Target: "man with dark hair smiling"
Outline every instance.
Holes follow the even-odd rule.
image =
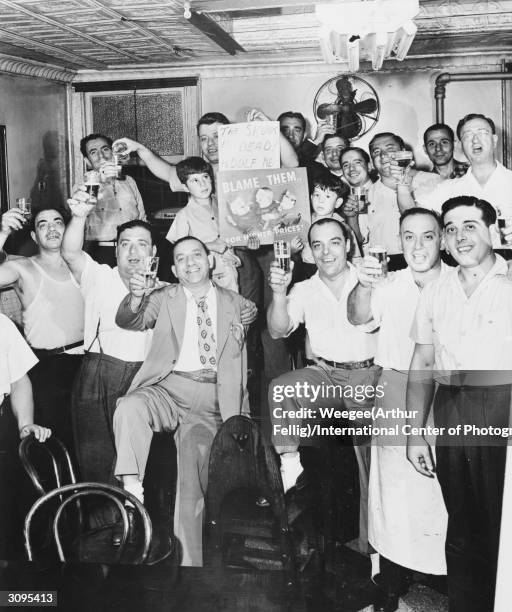
[[[318,125],[315,136],[311,138],[306,137],[306,119],[300,112],[286,111],[277,118],[280,124],[281,132],[292,145],[298,156],[300,166],[304,166],[314,161],[319,152],[319,148],[326,135],[334,134],[335,129],[329,122],[323,122]]]
[[[62,254],[80,287],[85,303],[85,315],[84,340],[87,351],[75,381],[72,398],[72,413],[78,460],[82,478],[89,481],[113,482],[113,467],[115,456],[112,426],[112,417],[118,397],[126,393],[133,377],[146,356],[151,339],[151,332],[130,333],[115,325],[115,317],[119,303],[128,293],[129,280],[135,270],[144,270],[146,257],[154,256],[156,251],[150,226],[146,221],[133,220],[118,227],[116,252],[117,266],[113,268],[95,261],[82,250],[84,230],[87,218],[94,206],[88,203],[87,194],[80,190],[68,203],[72,212],[72,218],[65,232],[62,244]]]
[[[10,256],[0,267],[0,287],[12,286],[21,301],[23,312],[23,325],[25,338],[40,361],[29,373],[34,391],[36,421],[52,429],[54,433],[72,451],[74,446],[71,425],[70,400],[72,381],[80,365],[83,348],[84,305],[82,297],[69,269],[61,254],[61,246],[65,229],[66,212],[53,208],[39,209],[34,214],[31,236],[37,246],[38,252],[33,257]],[[25,222],[21,209],[13,208],[2,215],[0,227],[0,250],[11,233],[22,229]]]
[[[425,151],[433,165],[432,172],[437,173],[445,179],[459,178],[465,175],[469,167],[468,162],[461,162],[453,158],[455,136],[451,127],[442,123],[435,123],[426,129],[423,136],[424,146]]]
[[[218,142],[218,131],[220,126],[230,124],[229,118],[218,112],[209,112],[202,116],[197,123],[197,132],[203,157],[211,164],[215,175],[217,174],[219,161]],[[186,190],[177,175],[175,165],[171,164],[142,144],[127,138],[121,138],[115,142],[127,144],[127,152],[135,152],[155,176],[169,183],[170,187],[173,191],[182,191]],[[292,145],[286,137],[281,134],[280,143],[281,163],[282,167],[296,167],[298,163],[298,158]],[[248,115],[248,120],[269,120],[261,111],[253,109]]]
[[[385,132],[374,135],[369,144],[369,152],[375,168],[379,174],[379,179],[370,187],[368,195],[370,204],[368,208],[368,235],[367,240],[369,247],[378,245],[385,248],[388,255],[396,255],[401,254],[402,250],[399,227],[399,215],[416,204],[414,199],[419,193],[432,190],[440,180],[439,176],[429,173],[416,170],[412,168],[412,160],[407,169],[400,168],[395,158],[398,153],[405,150],[405,144],[402,138],[396,134]],[[389,264],[395,265],[393,258]],[[399,257],[397,262],[404,258]]]
[[[146,220],[146,215],[141,195],[134,180],[129,176],[123,176],[120,181],[118,173],[120,166],[116,165],[112,147],[112,139],[102,134],[92,133],[81,139],[80,144],[80,151],[92,169],[99,172],[100,180],[97,205],[88,216],[85,231],[86,249],[97,261],[111,265],[115,265],[115,239],[117,226],[133,219]]]
[[[411,334],[415,347],[411,363],[407,392],[407,409],[417,414],[408,421],[412,427],[424,428],[437,381],[434,403],[434,418],[438,433],[436,443],[436,466],[422,429],[412,433],[407,440],[407,458],[421,475],[432,478],[435,469],[440,483],[448,514],[448,528],[446,542],[449,606],[455,612],[486,612],[493,609],[507,439],[498,432],[509,426],[512,372],[512,283],[507,280],[507,264],[492,248],[491,229],[496,220],[496,212],[490,203],[472,196],[459,196],[444,202],[442,209],[446,246],[459,265],[426,286],[422,291]],[[471,119],[465,124],[475,129],[489,129]],[[475,143],[489,136],[474,134]]]
[[[124,329],[136,331],[153,330],[153,341],[147,358],[131,385],[128,395],[119,400],[114,417],[114,430],[117,455],[115,473],[129,492],[144,502],[143,480],[153,432],[163,431],[176,432],[175,438],[178,451],[178,481],[174,521],[176,534],[183,548],[182,565],[202,566],[202,532],[204,497],[208,478],[208,465],[211,443],[222,422],[235,415],[248,413],[246,354],[243,311],[248,301],[234,292],[215,286],[209,279],[213,261],[205,245],[197,238],[187,236],[177,240],[174,246],[172,270],[179,284],[146,292],[143,275],[135,269],[129,281],[129,293],[119,307],[115,323]]]
[[[277,397],[276,391],[299,383],[308,386],[335,385],[340,389],[362,385],[374,386],[381,369],[374,365],[375,337],[365,331],[376,326],[372,324],[367,328],[352,326],[347,317],[347,297],[357,283],[357,270],[346,260],[350,247],[350,231],[344,223],[332,218],[324,218],[313,223],[309,231],[308,240],[318,272],[308,280],[296,284],[287,297],[287,289],[291,281],[291,272],[285,272],[274,261],[270,270],[269,283],[274,296],[266,314],[271,337],[283,338],[288,336],[303,322],[310,340],[313,362],[311,366],[286,373],[274,379],[269,388],[269,404],[271,408],[273,443],[281,459],[281,473],[285,492],[293,488],[299,489],[306,483],[298,450],[300,441],[297,428],[302,425],[303,419],[296,417],[300,408],[315,408],[325,405],[363,410],[372,400],[365,397],[358,401],[348,397],[322,398],[316,402],[296,396]],[[354,448],[359,467],[361,490],[360,521],[360,547],[366,549],[367,500],[369,460],[369,447],[354,439]]]

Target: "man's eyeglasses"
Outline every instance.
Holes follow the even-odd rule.
[[[492,134],[491,130],[490,130],[486,128],[480,128],[480,129],[464,132],[461,136],[461,141],[465,142],[466,141],[471,140],[476,136],[480,137],[485,136],[491,135]]]

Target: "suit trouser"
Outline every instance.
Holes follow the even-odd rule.
[[[437,472],[448,514],[448,523],[446,547],[449,605],[450,612],[492,612],[496,577],[507,439],[498,437],[438,436],[436,443]],[[457,387],[439,386],[434,403],[435,423],[437,427],[455,427],[460,424],[470,424],[479,427],[508,427],[510,407],[510,385],[490,387]]]
[[[138,475],[141,482],[144,478],[153,432],[174,431],[178,457],[178,477],[174,519],[174,530],[183,550],[182,565],[202,566],[202,533],[204,509],[204,498],[207,486],[209,456],[213,440],[222,422],[218,405],[216,383],[199,382],[171,373],[158,384],[136,389],[118,401],[113,423],[117,454],[115,473],[117,477],[124,475]]]
[[[238,270],[239,274],[240,294],[248,299],[252,300],[257,305],[259,312],[258,325],[253,327],[260,330],[263,353],[264,365],[265,384],[268,384],[273,377],[289,371],[291,366],[290,355],[284,339],[271,339],[266,322],[266,310],[272,300],[272,292],[268,282],[268,277],[271,263],[274,259],[273,245],[263,245],[257,250],[236,249],[236,253],[242,261],[242,265]]]
[[[366,397],[361,401],[346,397],[341,397],[342,390],[346,387],[367,386],[376,386],[382,368],[374,365],[367,368],[357,369],[348,369],[313,366],[289,372],[273,380],[269,388],[269,403],[271,411],[272,439],[274,446],[292,450],[301,444],[310,443],[308,439],[299,437],[295,432],[308,421],[312,425],[322,424],[319,412],[312,420],[288,416],[290,411],[296,411],[302,408],[311,408],[316,410],[320,407],[328,407],[338,409],[356,409],[360,410],[373,406],[374,400]],[[368,550],[368,492],[370,461],[370,446],[371,438],[364,440],[353,438],[353,446],[358,465],[360,489],[359,536],[359,546],[361,550]],[[321,394],[315,403],[310,398],[298,397],[297,393],[290,397],[280,396],[279,391],[283,391],[288,386],[295,386],[297,382],[306,384],[310,387],[325,388],[326,384],[336,388],[336,395],[330,394],[323,400]],[[276,426],[286,428],[293,433],[285,435],[279,434]],[[274,412],[281,407],[283,412]],[[355,425],[352,420],[349,425]]]
[[[94,352],[88,352],[84,356],[73,385],[71,411],[76,454],[77,456],[82,480],[106,483],[114,483],[113,470],[115,459],[115,448],[112,421],[117,399],[126,393],[142,362],[127,362],[105,354]]]

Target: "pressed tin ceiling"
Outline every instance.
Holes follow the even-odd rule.
[[[0,0],[0,54],[49,64],[74,71],[136,67],[182,66],[204,62],[221,64],[233,61],[233,57],[184,17],[184,0]],[[314,13],[315,2],[303,0],[190,0],[191,9],[207,16],[225,31],[245,50],[236,52],[236,62],[258,59],[299,61],[304,59],[321,61],[318,33],[319,24]],[[458,0],[421,0],[419,14],[414,20],[418,27],[418,32],[407,57],[437,57],[488,53],[510,55],[512,51],[512,0],[492,1]],[[322,0],[323,4],[336,2],[342,11],[343,0]]]

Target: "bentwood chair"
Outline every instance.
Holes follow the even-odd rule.
[[[34,549],[38,549],[39,556],[54,557],[56,552],[60,562],[71,560],[85,562],[112,564],[143,564],[147,558],[152,536],[152,524],[146,509],[137,499],[123,489],[108,484],[92,482],[79,483],[69,454],[62,442],[53,436],[43,443],[39,443],[32,435],[21,441],[19,448],[20,460],[39,497],[33,504],[25,519],[24,535],[26,552],[30,561],[34,561]],[[114,533],[121,532],[120,546],[113,546]],[[128,500],[132,504],[128,514],[125,504]]]
[[[144,506],[132,495],[120,488],[100,483],[72,483],[55,489],[38,498],[26,516],[24,528],[25,547],[29,561],[35,561],[31,527],[35,516],[45,507],[50,518],[51,530],[57,553],[60,562],[74,561],[113,564],[143,564],[148,556],[152,533],[152,525]],[[75,504],[80,500],[84,501],[92,497],[108,499],[116,508],[122,521],[122,533],[120,547],[112,547],[112,526],[106,528],[86,529],[82,520],[73,521],[74,529],[70,529],[68,506]],[[130,522],[125,504],[126,500],[134,506],[130,511],[135,513],[135,524],[140,526],[134,537],[130,537]],[[67,519],[65,545],[62,538],[64,518]],[[58,498],[58,503],[51,504]]]

